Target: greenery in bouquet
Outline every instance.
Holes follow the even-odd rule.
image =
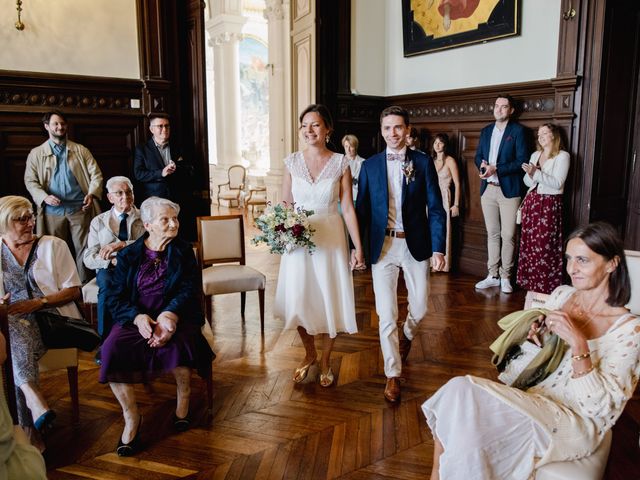
[[[304,248],[311,254],[317,248],[312,238],[315,231],[309,222],[308,217],[313,215],[313,211],[295,207],[295,204],[283,203],[275,205],[269,204],[263,213],[255,221],[256,225],[262,232],[251,240],[254,245],[265,244],[269,246],[271,253],[283,254],[298,248]]]

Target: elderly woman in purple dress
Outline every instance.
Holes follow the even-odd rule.
[[[200,329],[204,321],[201,306],[201,283],[194,253],[191,246],[177,237],[179,205],[163,198],[151,197],[142,203],[140,210],[143,223],[147,233],[131,245],[119,252],[111,286],[106,302],[115,324],[102,347],[102,365],[99,382],[109,384],[123,411],[125,426],[117,448],[118,456],[131,456],[140,449],[140,429],[142,418],[135,400],[133,383],[145,383],[161,373],[173,372],[177,385],[177,402],[174,419],[175,430],[184,431],[189,427],[190,370],[211,359],[200,346],[205,345]]]

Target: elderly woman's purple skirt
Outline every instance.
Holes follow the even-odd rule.
[[[131,323],[115,325],[104,342],[101,349],[102,365],[98,382],[131,383],[145,383],[157,376],[179,367],[198,368],[202,371],[202,363],[211,360],[211,354],[202,354],[207,348],[200,326],[193,323],[179,321],[175,333],[163,347],[150,347],[147,339],[142,337],[137,327]],[[167,259],[163,252],[155,252],[145,248],[144,252],[145,258],[141,265],[136,283],[138,291],[138,306],[141,312],[147,313],[154,319],[162,312],[164,300],[163,293],[167,268]]]
[[[200,347],[197,343],[198,338],[202,336],[198,325],[186,323],[179,324],[174,335],[163,347],[155,348],[149,346],[146,339],[141,336],[136,326],[132,324],[114,326],[102,347],[102,364],[99,380],[102,383],[112,382],[117,383],[145,383],[162,374],[171,371],[177,367],[197,368],[197,351]]]

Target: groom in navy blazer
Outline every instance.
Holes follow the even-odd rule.
[[[387,379],[384,395],[388,401],[397,402],[400,396],[399,378],[413,339],[416,334],[421,320],[426,316],[428,295],[429,257],[434,271],[442,270],[445,263],[446,214],[443,207],[436,170],[430,157],[421,152],[408,149],[405,142],[410,129],[408,112],[401,107],[393,106],[384,110],[380,115],[381,133],[387,144],[385,151],[371,157],[362,164],[356,208],[362,237],[368,239],[369,261],[371,265],[377,313],[379,317],[379,332],[385,372]],[[408,314],[403,326],[398,333],[397,283],[400,269],[403,270],[409,301]]]

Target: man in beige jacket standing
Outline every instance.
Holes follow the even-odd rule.
[[[38,209],[37,230],[40,234],[49,234],[64,239],[75,254],[77,268],[83,283],[87,283],[92,273],[84,267],[83,260],[91,219],[100,212],[98,201],[101,197],[103,177],[98,164],[88,149],[81,145],[67,140],[67,120],[60,111],[52,111],[45,114],[42,120],[49,137],[47,141],[32,150],[27,159],[24,179],[26,186]]]

